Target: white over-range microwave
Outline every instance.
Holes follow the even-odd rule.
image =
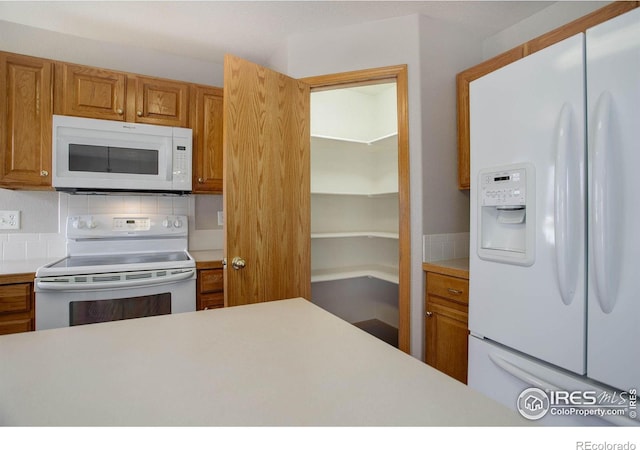
[[[189,193],[192,189],[192,129],[65,116],[53,115],[53,186],[56,190],[75,192],[92,191],[180,193]]]

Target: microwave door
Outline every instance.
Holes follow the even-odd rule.
[[[171,148],[171,138],[151,136],[144,136],[146,141],[117,144],[114,139],[83,138],[85,139],[63,138],[56,156],[57,164],[54,183],[54,187],[88,189],[120,189],[163,190],[171,188],[172,162],[169,156]]]

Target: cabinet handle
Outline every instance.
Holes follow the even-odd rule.
[[[448,288],[447,291],[452,294],[457,295],[463,294],[461,290],[457,290],[452,288]]]
[[[432,317],[433,313],[429,311],[426,312],[426,317],[428,318]]]
[[[197,179],[198,183],[204,183],[204,179],[201,177]]]
[[[137,111],[137,115],[138,117],[142,117],[143,114],[142,111]]]
[[[116,111],[118,115],[122,115],[124,112],[122,108],[118,108]]]
[[[46,170],[41,170],[40,175],[42,177],[47,177],[49,174],[50,173]]]

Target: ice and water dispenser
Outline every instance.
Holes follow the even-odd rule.
[[[534,263],[535,256],[535,170],[533,165],[528,163],[481,170],[479,174],[478,205],[478,256],[485,260],[528,266]]]

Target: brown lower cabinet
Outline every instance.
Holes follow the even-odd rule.
[[[425,335],[425,362],[433,367],[466,384],[467,380],[468,354],[468,280],[461,278],[430,272],[426,272]]]
[[[196,310],[203,310],[224,307],[224,295],[223,270],[220,263],[220,268],[215,268],[197,269],[197,283],[196,306]]]
[[[34,301],[34,293],[33,286],[34,274],[21,274],[17,275],[6,275],[0,276],[0,335],[30,331],[35,330]]]

